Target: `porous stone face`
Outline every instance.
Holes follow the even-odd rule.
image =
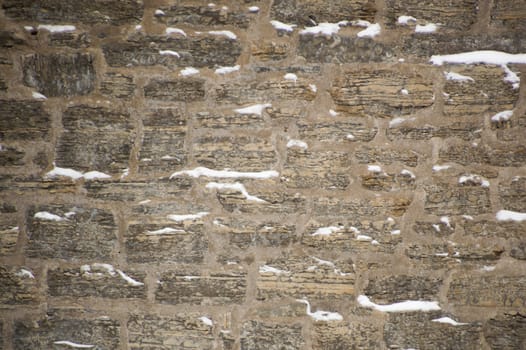
[[[377,336],[381,333],[378,328],[371,324],[362,323],[350,324],[352,323],[332,322],[328,322],[324,323],[320,322],[315,324],[314,328],[312,348],[317,350],[328,349],[342,350],[347,349],[360,349],[375,348],[379,347],[381,343],[377,337],[370,337],[368,334],[374,334]]]
[[[368,296],[377,303],[386,304],[408,300],[437,300],[439,289],[442,282],[440,279],[415,276],[401,275],[375,279],[371,279],[364,292]]]
[[[526,23],[525,19],[526,11],[526,5],[522,1],[514,0],[509,1],[501,0],[495,0],[493,4],[490,17],[491,24],[497,27],[504,28],[509,31],[520,32],[526,28]]]
[[[11,305],[22,304],[22,305],[38,303],[39,299],[38,292],[38,286],[35,277],[31,271],[22,267],[8,266],[4,266],[0,266],[0,304]]]
[[[426,199],[425,208],[426,212],[437,215],[460,215],[464,214],[469,215],[487,213],[490,209],[489,189],[478,185],[467,186],[457,185],[451,185],[443,183],[437,183],[426,188]]]
[[[302,328],[300,324],[294,324],[290,325],[266,323],[257,321],[248,321],[243,324],[241,332],[241,349],[246,350],[252,349],[254,350],[267,349],[276,350],[280,349],[287,350],[301,349],[304,344],[304,341],[302,335]]]
[[[133,82],[133,77],[125,75],[118,73],[106,73],[101,83],[101,93],[113,96],[117,98],[129,98],[133,96],[135,85]]]
[[[508,313],[500,314],[488,320],[483,329],[484,333],[484,337],[486,341],[492,349],[514,349],[523,347],[526,343],[526,338],[525,334],[526,326],[526,316],[520,312],[512,312]]]
[[[0,135],[3,140],[48,140],[51,129],[51,116],[44,110],[42,102],[29,100],[0,100]]]
[[[246,9],[241,1],[229,2],[229,6],[209,5],[198,5],[192,4],[189,0],[175,6],[158,7],[163,13],[155,16],[156,20],[167,25],[174,26],[181,25],[209,26],[213,27],[224,26],[233,26],[243,28],[247,28],[252,20],[255,16],[247,13]]]
[[[203,100],[205,96],[205,80],[196,78],[185,78],[187,79],[171,80],[155,79],[144,87],[144,94],[146,98],[154,100],[169,101],[196,101]]]

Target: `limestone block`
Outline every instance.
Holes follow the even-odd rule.
[[[361,184],[363,187],[373,191],[386,191],[390,192],[394,191],[398,191],[402,189],[415,189],[415,180],[414,176],[409,173],[405,173],[403,172],[398,174],[388,173],[369,172],[369,173],[360,176],[361,180]]]
[[[513,31],[523,33],[526,28],[526,5],[523,1],[517,0],[494,0],[490,16],[490,24],[501,27],[508,31],[512,30]]]
[[[2,265],[4,266],[0,266],[0,304],[14,305],[19,304],[33,304],[38,302],[40,298],[39,295],[37,282],[33,273],[30,269],[22,267]]]
[[[120,172],[127,167],[134,138],[133,127],[128,113],[103,107],[83,105],[69,107],[64,113],[62,118],[64,130],[60,137],[57,147],[56,162],[57,166],[72,168],[78,171],[90,171],[94,170],[113,173]]]
[[[369,142],[375,137],[378,131],[377,127],[373,125],[372,121],[368,121],[363,118],[351,118],[345,117],[345,120],[334,120],[334,119],[321,122],[309,123],[304,121],[298,122],[298,131],[301,139],[307,142],[311,141],[326,142],[347,142],[358,141]]]
[[[109,201],[136,202],[148,199],[157,198],[175,198],[180,195],[188,192],[192,184],[191,178],[180,178],[169,180],[165,179],[157,180],[155,183],[143,181],[101,182],[94,181],[85,183],[84,186],[87,192],[87,196],[98,200]]]
[[[455,162],[463,165],[478,164],[488,165],[502,167],[520,167],[526,164],[526,146],[520,145],[494,144],[496,145],[482,144],[476,146],[469,144],[453,143],[448,146],[444,146],[439,152],[439,157],[442,162]]]
[[[461,139],[465,141],[470,141],[481,138],[480,133],[483,128],[482,123],[458,122],[454,122],[447,125],[431,125],[427,124],[424,126],[411,126],[404,123],[400,125],[391,126],[387,129],[386,134],[387,138],[392,141],[405,140],[414,140],[418,141],[423,140],[428,140],[434,137],[441,138],[448,138],[452,137]]]
[[[146,299],[146,288],[144,284],[145,273],[128,269],[124,271],[115,268],[110,264],[93,263],[89,265],[84,265],[74,268],[58,268],[49,270],[47,275],[48,291],[50,296],[57,297],[69,297],[73,298],[86,297],[94,297],[114,299],[121,298],[127,298]]]
[[[241,350],[296,350],[303,349],[305,342],[302,333],[302,326],[299,324],[276,324],[252,320],[243,323],[241,333]]]
[[[251,129],[258,128],[262,128],[265,124],[264,116],[256,114],[239,114],[232,110],[223,112],[216,111],[210,112],[199,112],[195,114],[194,118],[197,127],[213,129],[215,130],[236,128],[241,127]]]
[[[515,177],[509,182],[501,182],[498,187],[499,191],[500,202],[504,209],[520,212],[526,212],[526,177]]]
[[[383,147],[362,146],[355,150],[354,155],[360,164],[370,164],[379,163],[389,165],[398,162],[411,167],[414,167],[418,165],[419,155],[416,151],[398,148],[399,149],[394,149]]]
[[[368,199],[344,199],[324,197],[318,197],[313,199],[313,210],[317,215],[330,216],[343,216],[362,217],[367,216],[370,218],[376,216],[381,216],[384,220],[390,216],[400,216],[404,214],[411,202],[411,199],[399,196],[395,198],[383,197],[375,197]]]
[[[382,347],[380,330],[375,326],[366,322],[359,321],[346,323],[325,322],[325,323],[320,322],[315,324],[313,334],[313,342],[312,349],[317,350],[334,349],[334,350],[357,349],[377,349]]]
[[[0,100],[0,137],[4,140],[48,140],[50,135],[51,121],[51,117],[43,108],[43,103],[39,101],[27,100],[5,100]]]
[[[489,265],[497,263],[504,251],[502,247],[497,245],[485,243],[481,245],[467,244],[447,244],[443,243],[421,244],[409,244],[405,250],[405,254],[413,261],[423,264],[426,268],[441,269],[454,267],[463,264],[474,265],[481,268],[485,265]]]
[[[364,291],[365,294],[377,303],[384,304],[389,304],[409,300],[438,300],[438,295],[442,280],[438,278],[420,276],[402,275],[394,275],[390,276],[377,278],[370,278],[367,286]]]
[[[214,349],[214,343],[213,326],[206,324],[199,319],[202,315],[194,313],[176,314],[172,316],[161,316],[150,314],[141,315],[139,314],[131,314],[127,324],[129,349],[171,349],[175,348],[183,350],[190,349]]]
[[[13,205],[4,202],[0,204],[0,256],[10,255],[15,252],[17,242],[20,231],[16,217],[17,207]]]
[[[88,24],[102,23],[106,23],[114,25],[120,25],[132,22],[139,22],[143,13],[143,5],[141,1],[137,0],[124,0],[94,1],[85,4],[75,3],[65,3],[60,0],[47,0],[39,1],[38,6],[31,0],[8,0],[3,2],[2,7],[8,17],[18,20],[28,21],[29,20],[47,23],[71,23],[80,22]]]
[[[53,316],[32,323],[25,321],[16,321],[14,329],[14,350],[35,349],[66,349],[71,348],[67,342],[79,345],[85,345],[97,349],[120,349],[120,333],[121,331],[119,323],[115,320],[104,318],[93,319],[65,318]]]
[[[34,88],[47,97],[86,95],[93,91],[95,84],[95,77],[94,58],[90,53],[55,54],[35,54],[24,56],[23,61],[24,84]]]
[[[25,165],[24,159],[25,153],[23,150],[17,147],[2,145],[2,148],[0,150],[0,167],[10,167],[21,166]]]
[[[455,232],[456,226],[456,222],[448,222],[450,221],[445,222],[440,220],[437,220],[433,222],[423,221],[416,221],[412,227],[413,231],[418,234],[430,237],[440,237],[449,236]]]
[[[133,96],[136,85],[134,83],[133,78],[134,77],[114,72],[110,72],[105,74],[101,82],[100,92],[105,95],[109,95],[116,98],[129,98]]]
[[[206,275],[204,275],[196,271],[166,271],[161,273],[155,296],[157,301],[164,304],[182,304],[205,305],[226,305],[239,304],[244,303],[247,285],[245,272],[237,271],[212,272]]]
[[[187,102],[204,100],[205,96],[205,80],[197,78],[183,78],[181,79],[173,80],[155,79],[151,80],[144,88],[144,94],[147,99],[166,101],[185,101]]]
[[[487,321],[483,328],[485,341],[489,344],[491,349],[497,349],[508,350],[524,348],[526,344],[526,316],[524,313],[516,312],[499,314]]]
[[[290,44],[271,41],[265,41],[261,42],[255,43],[251,47],[251,55],[259,60],[264,61],[276,61],[284,59],[290,54],[291,50]]]
[[[253,18],[248,12],[242,1],[230,1],[227,6],[221,6],[218,4],[214,6],[206,5],[197,5],[193,4],[189,1],[184,1],[172,6],[164,6],[158,7],[164,14],[155,16],[156,20],[170,26],[184,25],[207,26],[232,26],[242,28],[247,28]]]
[[[437,215],[468,215],[488,213],[491,209],[491,205],[489,193],[489,188],[478,185],[471,185],[436,183],[436,184],[425,186],[426,196],[424,208],[427,213]]]
[[[29,239],[26,251],[27,256],[38,258],[55,258],[69,260],[89,260],[94,259],[108,261],[110,257],[117,238],[117,225],[111,212],[98,208],[62,204],[61,205],[32,206],[27,213],[27,234]]]
[[[250,201],[242,194],[238,191],[230,190],[217,191],[217,198],[225,210],[229,212],[239,212],[249,214],[285,214],[289,215],[296,214],[304,214],[306,210],[306,198],[298,194],[290,194],[282,192],[260,191],[253,193],[248,190],[248,193],[257,197],[263,200],[263,202]]]

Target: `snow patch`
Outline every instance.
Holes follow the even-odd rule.
[[[380,34],[381,30],[381,28],[380,24],[376,23],[374,24],[372,24],[364,30],[361,31],[357,33],[357,36],[361,38],[373,38],[379,34]]]
[[[55,341],[54,344],[59,345],[63,345],[68,346],[74,348],[92,348],[96,345],[84,344],[82,344],[64,340],[60,340],[62,341]]]
[[[107,179],[111,178],[111,176],[107,174],[97,171],[90,171],[83,174],[83,178],[87,180],[103,179]]]
[[[467,325],[467,323],[460,323],[448,317],[443,317],[441,318],[433,319],[432,322],[444,323],[449,324],[455,326]]]
[[[160,9],[156,9],[154,14],[157,16],[164,16],[165,14],[165,12],[164,11]]]
[[[347,134],[346,137],[347,140],[355,140],[355,136],[352,134]]]
[[[506,110],[498,113],[491,117],[491,121],[496,122],[500,122],[509,120],[512,116],[513,114],[513,110]]]
[[[424,33],[424,34],[436,32],[438,28],[437,24],[431,23],[429,23],[425,25],[416,25],[415,29],[415,33]]]
[[[430,60],[431,63],[435,65],[443,65],[444,63],[459,64],[473,64],[478,63],[498,65],[504,65],[512,63],[521,64],[526,64],[526,54],[511,54],[499,51],[485,50],[480,51],[474,51],[462,53],[446,55],[433,55]]]
[[[48,98],[44,95],[38,92],[32,92],[32,97],[36,99],[44,100]]]
[[[17,276],[21,278],[28,278],[33,279],[35,278],[32,272],[26,269],[21,268],[20,271],[16,273],[16,277]]]
[[[310,84],[308,85],[311,91],[315,93],[317,92],[317,86],[314,84]]]
[[[286,146],[289,148],[293,147],[297,147],[305,150],[308,148],[308,144],[306,142],[299,140],[292,139],[288,141]]]
[[[382,172],[382,168],[380,166],[376,165],[369,165],[368,167],[368,171],[376,173],[378,173]]]
[[[335,117],[339,115],[339,113],[331,109],[329,111],[330,116]]]
[[[167,27],[169,28],[166,28],[165,32],[167,35],[174,34],[179,34],[184,36],[185,38],[187,35],[184,30],[177,28],[171,27]]]
[[[259,267],[259,273],[271,273],[277,275],[286,274],[290,274],[290,271],[283,270],[267,265],[263,265]]]
[[[267,202],[255,196],[250,195],[243,184],[238,182],[234,183],[225,183],[209,182],[206,186],[207,189],[213,189],[222,190],[222,189],[238,191],[244,196],[246,200],[250,201],[259,202]]]
[[[174,56],[178,58],[180,57],[179,53],[171,50],[159,50],[159,54],[162,55]]]
[[[359,241],[364,241],[371,242],[373,240],[372,237],[365,235],[357,235],[356,238]]]
[[[52,33],[68,32],[75,31],[76,27],[72,25],[38,25],[37,29],[40,30],[46,30]]]
[[[209,318],[205,316],[201,316],[200,318],[199,316],[199,320],[204,324],[211,327],[213,326],[213,321]]]
[[[185,69],[181,70],[179,74],[182,76],[189,76],[197,74],[199,74],[199,70],[195,68],[191,67],[186,67]]]
[[[64,177],[68,177],[75,180],[82,178],[86,180],[105,179],[111,178],[111,176],[107,174],[97,171],[91,171],[84,173],[71,169],[58,167],[55,164],[53,169],[44,175],[44,177],[49,178],[53,178],[61,176]]]
[[[400,93],[404,95],[409,95],[409,91],[406,89],[404,88],[400,90]]]
[[[183,230],[167,227],[164,228],[152,231],[146,231],[146,235],[168,235],[180,233],[184,233],[185,231]]]
[[[224,36],[232,40],[236,40],[237,38],[237,37],[233,32],[226,30],[222,30],[218,31],[209,31],[208,33],[212,35],[220,36]]]
[[[310,304],[306,299],[296,299],[297,302],[303,303],[307,305],[307,311],[306,309],[307,315],[308,315],[316,321],[339,321],[343,320],[343,318],[339,313],[335,312],[323,311],[319,310],[311,313],[311,309]]]
[[[416,177],[414,173],[409,170],[405,169],[403,169],[400,173],[401,175],[405,175],[411,177],[409,178],[415,179]]]
[[[186,214],[182,215],[176,214],[169,215],[166,217],[170,220],[178,222],[185,221],[194,221],[199,219],[209,214],[209,212],[199,212],[195,214]]]
[[[349,22],[345,21],[341,21],[337,23],[330,23],[324,22],[312,27],[307,27],[304,29],[300,31],[300,35],[312,35],[321,34],[329,36],[338,33],[339,30],[341,25],[345,25]]]
[[[257,6],[252,6],[248,8],[248,11],[251,13],[255,13],[259,12],[260,8]]]
[[[330,226],[328,227],[324,227],[318,228],[315,232],[310,235],[312,236],[328,236],[332,234],[340,232],[343,228],[342,226]]]
[[[406,121],[406,119],[401,117],[396,117],[389,121],[389,127],[392,127],[400,124]]]
[[[444,72],[446,79],[447,80],[463,82],[473,81],[475,80],[471,77],[463,75],[458,73],[452,72]]]
[[[298,78],[296,74],[292,73],[288,73],[284,75],[284,79],[287,80],[293,81],[295,84]]]
[[[399,16],[397,20],[397,23],[403,25],[407,25],[411,24],[408,22],[412,22],[414,23],[417,21],[415,17],[404,15],[400,16]]]
[[[117,269],[116,271],[120,276],[122,278],[130,285],[133,286],[140,286],[144,285],[144,283],[134,280],[134,279],[127,275],[123,272],[121,270]]]
[[[358,303],[363,307],[370,308],[383,312],[405,312],[422,311],[424,312],[429,311],[440,310],[440,307],[436,301],[431,301],[409,300],[392,304],[380,305],[373,302],[365,295],[360,295],[357,299]]]
[[[526,213],[517,212],[513,211],[505,210],[499,210],[496,215],[496,219],[499,221],[512,221],[519,222],[526,221]]]
[[[262,179],[266,179],[279,176],[279,172],[272,170],[257,172],[242,172],[227,170],[215,170],[204,167],[198,167],[192,170],[186,170],[175,172],[171,174],[170,179],[183,175],[187,175],[191,177],[198,178],[202,176],[214,178],[241,178]]]
[[[458,183],[461,184],[472,183],[486,188],[490,186],[490,185],[489,181],[478,175],[474,174],[467,174],[469,175],[464,175],[459,178]]]
[[[481,269],[481,270],[486,272],[490,272],[495,270],[496,266],[490,266],[484,265]]]
[[[66,220],[66,219],[58,215],[45,211],[41,211],[34,214],[34,218],[42,220],[53,221],[62,221]]]
[[[272,106],[269,102],[264,104],[257,104],[238,109],[233,110],[237,113],[245,115],[248,114],[255,114],[261,116],[263,110]]]
[[[449,169],[452,166],[448,165],[434,165],[432,168],[433,171],[436,172]]]
[[[396,229],[398,230],[393,230],[389,233],[392,235],[400,235],[401,231],[402,230]]]
[[[271,24],[276,30],[280,30],[288,32],[292,32],[296,26],[295,24],[286,24],[282,22],[276,20],[272,20],[270,22]]]
[[[223,75],[235,72],[235,71],[239,71],[240,67],[240,65],[235,65],[237,66],[229,67],[222,67],[218,68],[215,70],[215,74]]]

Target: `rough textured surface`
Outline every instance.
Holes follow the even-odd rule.
[[[0,0],[0,348],[8,350],[89,348],[129,350],[208,349],[213,350],[526,349],[525,328],[526,302],[526,103],[525,64],[433,64],[432,56],[487,50],[526,54],[526,9],[524,0],[233,0],[218,2],[187,0],[94,0],[87,2],[56,0]],[[387,313],[363,304],[364,297],[381,306],[412,300],[436,302],[441,310]],[[421,33],[422,26],[434,24],[437,30]],[[459,324],[435,322],[447,316]],[[400,16],[413,16],[406,24]]]

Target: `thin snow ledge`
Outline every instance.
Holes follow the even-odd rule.
[[[266,201],[256,196],[250,195],[247,191],[243,184],[238,182],[234,183],[225,183],[209,182],[206,186],[207,189],[228,190],[231,190],[240,192],[245,198],[246,200],[251,201],[263,203],[266,202]]]
[[[478,63],[500,65],[505,65],[511,63],[522,64],[526,64],[526,54],[511,54],[499,51],[485,50],[480,51],[474,51],[456,54],[446,55],[433,55],[430,60],[431,63],[435,65],[443,65],[444,63],[459,64],[473,64]]]
[[[513,114],[513,110],[506,110],[498,113],[491,117],[491,121],[496,122],[501,122],[509,120],[512,116]]]
[[[468,323],[460,323],[448,317],[443,317],[441,318],[433,319],[432,322],[444,323],[456,326],[468,325]]]
[[[310,304],[307,300],[303,299],[296,299],[297,302],[303,303],[307,305],[307,311],[306,309],[307,315],[308,315],[316,321],[339,321],[343,320],[343,318],[339,313],[335,312],[323,311],[319,310],[311,313],[311,309]]]
[[[209,31],[208,33],[212,35],[220,36],[224,36],[230,39],[235,40],[237,39],[237,36],[232,32],[227,30],[224,30],[220,31]]]
[[[238,114],[247,115],[253,114],[261,116],[263,110],[272,106],[269,102],[264,104],[257,104],[238,109],[233,110]]]
[[[92,348],[96,345],[87,344],[83,344],[71,342],[71,341],[62,340],[60,341],[55,341],[54,344],[59,345],[63,345],[74,348]]]
[[[438,28],[437,24],[431,23],[429,23],[425,25],[416,25],[415,29],[415,33],[420,33],[427,34],[431,33],[436,32]]]
[[[271,20],[270,23],[276,30],[279,30],[287,32],[292,32],[296,26],[295,24],[288,24],[275,20]]]
[[[199,70],[195,68],[191,67],[187,67],[182,70],[181,70],[179,74],[182,76],[189,76],[197,74],[199,74]]]
[[[314,35],[321,34],[325,35],[330,36],[337,33],[340,29],[340,26],[345,25],[349,24],[348,23],[347,21],[341,21],[337,23],[331,23],[323,22],[325,23],[320,23],[316,26],[311,27],[307,27],[299,32],[301,36],[302,35]]]
[[[107,174],[97,171],[91,171],[84,173],[71,169],[58,167],[55,164],[53,169],[44,175],[45,178],[68,177],[75,180],[82,178],[86,180],[107,179],[112,177]]]
[[[380,24],[376,23],[374,24],[372,24],[364,30],[361,31],[357,33],[357,36],[361,38],[372,38],[376,36],[381,33],[381,28]]]
[[[472,82],[475,80],[471,77],[467,76],[457,73],[453,72],[444,72],[446,79],[446,80],[464,82]]]
[[[305,150],[308,149],[308,144],[305,142],[300,140],[292,139],[288,141],[286,146],[289,148],[295,147],[300,148]]]
[[[34,218],[41,220],[52,221],[62,221],[66,220],[66,219],[58,215],[45,211],[41,211],[34,214]]]
[[[401,302],[390,304],[385,305],[381,305],[371,302],[369,298],[364,295],[360,295],[357,299],[358,302],[362,307],[371,308],[381,312],[404,312],[423,311],[423,312],[430,311],[439,310],[441,309],[437,302],[433,301],[429,301],[409,300]]]
[[[496,215],[496,219],[499,221],[512,221],[519,222],[526,221],[526,213],[517,212],[513,211],[505,210],[499,210]]]
[[[417,21],[415,17],[404,15],[400,16],[399,16],[397,20],[397,23],[401,25],[407,25],[410,23],[408,22],[416,23],[416,21]]]
[[[223,75],[235,72],[240,70],[240,65],[235,65],[237,66],[229,67],[222,67],[218,68],[215,70],[215,74],[222,75]]]
[[[215,170],[204,167],[198,167],[192,170],[185,170],[176,172],[171,175],[170,179],[183,175],[187,175],[191,177],[198,178],[202,176],[206,177],[217,178],[241,178],[262,179],[266,179],[279,176],[279,172],[272,170],[257,172],[242,172],[226,170]]]

